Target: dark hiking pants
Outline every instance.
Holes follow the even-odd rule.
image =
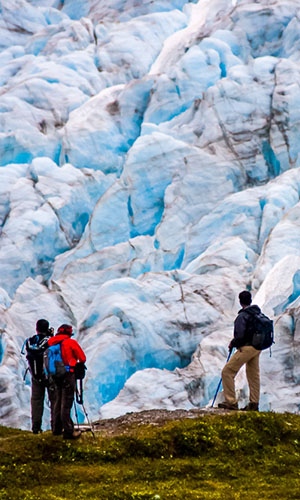
[[[52,420],[52,393],[47,387],[45,381],[38,380],[32,377],[31,396],[31,409],[32,431],[37,432],[41,431],[42,424],[42,420],[44,408],[44,402],[45,398],[46,390],[47,389],[49,399],[51,407],[51,422]]]
[[[74,400],[74,396],[76,387],[76,381],[74,373],[68,372],[61,380],[55,381],[54,388],[53,415],[53,421],[52,428],[53,434],[58,435],[63,432],[64,436],[68,436],[72,435],[74,428],[73,422],[71,418],[71,411]]]

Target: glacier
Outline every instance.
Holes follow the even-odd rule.
[[[152,408],[187,409],[210,405],[225,363],[234,319],[239,308],[237,297],[242,289],[252,290],[255,302],[274,320],[276,341],[271,353],[261,353],[261,410],[300,412],[300,51],[299,0],[144,0],[2,0],[0,16],[0,423],[30,429],[30,376],[24,377],[27,362],[20,353],[25,339],[34,334],[36,320],[45,317],[56,330],[61,323],[72,323],[77,338],[87,355],[87,373],[84,383],[85,405],[94,420]],[[247,403],[248,391],[244,370],[235,379],[240,405]],[[46,406],[44,428],[49,427],[49,410]]]

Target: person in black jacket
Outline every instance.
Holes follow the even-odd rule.
[[[258,411],[259,407],[260,385],[259,358],[261,351],[255,349],[252,345],[253,328],[252,323],[253,316],[260,313],[260,308],[256,305],[251,305],[252,301],[251,293],[247,291],[242,291],[239,295],[239,299],[242,309],[239,311],[234,323],[234,336],[229,345],[229,350],[236,348],[236,352],[226,364],[222,372],[222,381],[225,401],[217,407],[232,410],[238,410],[238,405],[235,393],[235,384],[234,379],[241,367],[246,363],[246,374],[250,392],[249,403],[243,410],[251,410]]]
[[[52,392],[48,386],[44,371],[43,358],[43,354],[48,345],[48,341],[53,334],[53,329],[49,329],[49,322],[44,319],[39,319],[36,324],[36,334],[26,340],[25,344],[26,350],[26,355],[31,375],[31,410],[32,432],[35,434],[42,432],[42,419],[44,408],[44,402],[46,390],[47,390],[50,402],[52,398]]]

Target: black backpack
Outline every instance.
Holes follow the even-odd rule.
[[[44,366],[43,356],[44,352],[48,345],[47,343],[50,337],[36,335],[29,338],[25,341],[26,353],[26,357],[28,364],[29,370],[33,378],[40,381],[45,379]]]
[[[253,331],[252,338],[252,345],[255,349],[260,350],[264,350],[272,346],[274,342],[274,336],[273,321],[261,312],[260,313],[252,315],[251,322],[251,330]]]

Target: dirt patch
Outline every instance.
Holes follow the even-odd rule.
[[[119,435],[130,432],[130,428],[144,425],[163,426],[170,421],[176,421],[187,418],[196,418],[205,416],[225,414],[228,413],[228,410],[214,409],[210,409],[202,408],[204,409],[180,410],[180,409],[172,411],[166,410],[149,410],[145,411],[128,413],[122,416],[115,418],[99,420],[100,421],[93,422],[93,430],[107,436]],[[88,430],[88,426],[81,425],[82,430]]]

